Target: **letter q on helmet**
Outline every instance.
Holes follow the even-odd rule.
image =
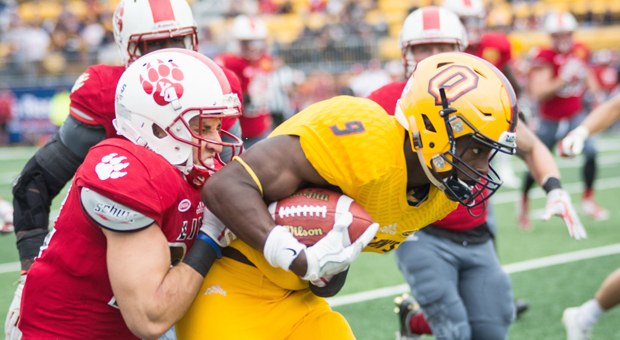
[[[130,65],[119,79],[116,91],[115,107],[116,117],[113,122],[118,133],[134,143],[148,148],[159,154],[191,179],[196,186],[201,186],[215,169],[213,164],[205,164],[200,156],[201,164],[193,164],[193,147],[201,147],[200,142],[204,142],[233,148],[233,150],[241,149],[243,143],[231,134],[223,130],[219,132],[236,140],[230,143],[208,139],[201,135],[195,133],[190,129],[189,120],[200,115],[199,127],[203,119],[236,117],[240,115],[240,101],[237,95],[233,92],[222,69],[210,59],[199,53],[183,49],[171,48],[149,53]],[[157,136],[153,130],[154,124],[167,133],[164,137]],[[200,143],[193,143],[192,138],[198,139]],[[218,154],[216,160],[223,166]]]
[[[467,32],[457,16],[453,13],[443,8],[432,6],[421,8],[411,13],[406,19],[400,32],[399,39],[399,44],[403,57],[402,61],[407,78],[415,68],[416,61],[411,50],[412,46],[424,44],[439,43],[455,44],[459,51],[463,51],[467,48],[468,44]]]
[[[482,174],[464,162],[456,152],[456,138],[469,136],[469,143],[477,141],[493,149],[489,161],[498,152],[514,154],[516,148],[517,100],[513,89],[503,74],[491,64],[480,58],[460,52],[450,52],[432,56],[421,61],[409,79],[400,99],[397,103],[395,117],[408,131],[412,145],[429,180],[452,200],[457,201],[469,208],[480,205],[497,190],[503,182],[489,163],[489,174]],[[469,177],[469,184],[457,177],[458,170]]]
[[[141,56],[140,48],[141,44],[144,52],[147,41],[179,37],[184,37],[185,49],[198,51],[198,43],[197,27],[187,0],[121,0],[114,13],[113,20],[113,32],[123,63],[126,67]]]

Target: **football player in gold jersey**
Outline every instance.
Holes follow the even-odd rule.
[[[418,64],[399,100],[395,116],[389,116],[379,105],[368,99],[341,96],[317,103],[296,115],[277,128],[269,138],[257,144],[214,175],[206,184],[203,199],[207,206],[238,238],[223,250],[224,257],[215,263],[205,280],[201,291],[187,315],[177,324],[178,339],[355,339],[342,315],[332,311],[322,296],[334,296],[344,283],[348,267],[361,250],[382,253],[395,249],[405,238],[424,226],[442,218],[457,207],[458,202],[470,208],[484,203],[487,198],[481,192],[495,192],[502,183],[488,163],[497,152],[514,153],[518,110],[514,91],[504,76],[484,60],[462,53],[444,53],[426,59]],[[302,246],[284,227],[276,225],[267,209],[268,202],[285,198],[304,187],[323,187],[342,192],[351,197],[368,211],[378,225],[374,239],[359,240],[350,245],[346,231],[351,216],[340,218],[325,238],[310,247]]]

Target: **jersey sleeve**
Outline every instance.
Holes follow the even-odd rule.
[[[143,229],[151,225],[155,220],[148,217],[143,214],[117,202],[86,187],[82,187],[80,193],[80,200],[84,213],[88,215],[95,223],[104,228],[118,232],[137,231]]]
[[[86,188],[95,192],[100,196],[91,195],[86,197],[97,202],[82,200],[83,208],[96,209],[97,206],[101,207],[110,206],[110,212],[100,218],[118,222],[123,221],[130,216],[134,216],[135,222],[126,225],[125,228],[139,228],[140,222],[148,218],[156,222],[161,226],[163,213],[172,203],[177,196],[179,189],[174,186],[176,182],[168,176],[179,176],[156,165],[160,160],[153,157],[140,157],[140,152],[133,152],[128,148],[111,145],[107,145],[103,142],[92,148],[76,176],[76,184],[79,189]],[[136,150],[143,151],[153,152],[136,145]],[[118,214],[116,220],[112,217]],[[139,217],[136,213],[144,216]]]
[[[381,106],[389,115],[394,115],[397,101],[400,99],[403,90],[406,85],[406,82],[399,82],[386,85],[372,92],[367,98],[375,102]]]

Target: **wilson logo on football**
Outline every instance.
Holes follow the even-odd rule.
[[[325,234],[321,228],[312,228],[306,229],[302,226],[287,226],[289,225],[285,226],[294,237],[320,236]]]
[[[185,212],[189,210],[191,206],[191,201],[188,199],[184,199],[179,203],[178,208],[178,210],[181,212]]]
[[[165,62],[161,60],[157,60],[157,64],[149,63],[146,66],[146,77],[140,76],[140,80],[144,90],[148,95],[152,94],[155,101],[158,105],[164,106],[182,97],[184,90],[183,86],[179,82],[184,79],[184,75],[177,65],[171,61]]]

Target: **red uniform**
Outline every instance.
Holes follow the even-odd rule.
[[[618,70],[612,66],[604,65],[597,65],[592,68],[593,72],[596,77],[597,81],[601,88],[606,94],[610,94],[615,88],[619,83],[618,74]]]
[[[23,339],[137,339],[127,327],[116,304],[107,271],[106,256],[106,239],[100,226],[119,231],[139,230],[157,222],[169,242],[173,265],[181,260],[192,245],[201,223],[204,206],[200,199],[200,191],[187,183],[181,172],[159,155],[147,149],[120,138],[105,140],[92,148],[76,174],[68,195],[64,202],[50,239],[29,271],[23,294],[19,327],[24,335]],[[99,200],[89,200],[83,189],[99,194]]]
[[[441,220],[432,223],[433,226],[454,231],[463,231],[475,228],[486,222],[486,209],[480,217],[472,217],[463,205],[459,204],[457,208]],[[394,82],[378,89],[371,93],[367,98],[372,100],[379,104],[390,116],[395,114],[396,103],[400,98],[407,82]],[[482,211],[481,205],[471,209],[473,214],[479,215]]]
[[[125,70],[125,66],[112,66],[101,64],[97,64],[89,67],[76,81],[71,94],[70,114],[79,121],[89,125],[100,125],[104,127],[106,131],[106,138],[118,137],[115,129],[112,124],[115,114],[114,104],[116,89],[120,77]],[[226,68],[222,68],[231,86],[231,90],[239,96],[240,101],[243,99],[239,80],[235,74]],[[222,120],[222,129],[228,131],[234,124],[237,118],[227,118]]]
[[[213,59],[219,64],[235,73],[238,77],[241,83],[241,90],[247,97],[245,101],[246,105],[243,111],[243,115],[239,118],[242,131],[243,138],[255,138],[263,135],[271,130],[273,123],[272,118],[267,106],[271,97],[268,78],[272,70],[272,61],[270,57],[266,56],[261,57],[257,62],[251,62],[238,56],[231,54],[223,54]]]
[[[585,77],[568,83],[563,87],[550,99],[540,103],[540,112],[542,117],[548,120],[554,121],[558,121],[563,118],[569,118],[581,112],[583,97],[586,91],[586,86]],[[553,77],[557,77],[560,68],[572,59],[580,61],[583,65],[583,71],[588,70],[588,63],[590,54],[588,48],[577,42],[568,54],[562,54],[550,49],[539,49],[536,53],[532,61],[532,68],[547,66],[553,67]]]
[[[478,45],[470,45],[466,50],[466,52],[486,60],[492,64],[500,70],[511,60],[511,45],[506,35],[498,32],[491,32],[483,35]]]

